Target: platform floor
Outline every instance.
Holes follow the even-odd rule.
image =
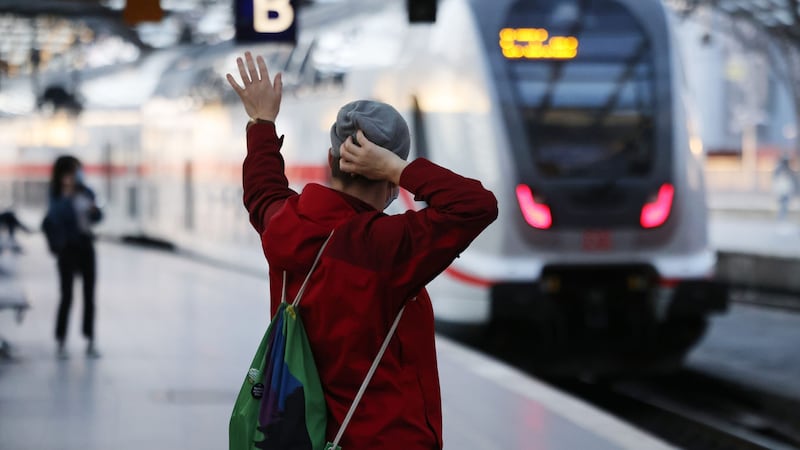
[[[800,259],[800,225],[793,220],[779,221],[772,218],[750,217],[729,217],[717,215],[709,220],[709,239],[712,247],[718,251],[770,257],[786,258],[796,260]]]
[[[227,449],[227,422],[238,387],[268,320],[266,280],[160,252],[100,242],[98,249],[99,272],[97,336],[102,358],[94,360],[84,356],[85,344],[79,334],[81,302],[79,296],[71,314],[68,360],[57,360],[52,335],[58,296],[54,261],[46,254],[41,235],[22,239],[26,254],[13,258],[7,253],[0,257],[0,264],[12,271],[29,295],[32,308],[22,324],[16,325],[11,314],[0,314],[0,332],[15,345],[16,360],[0,363],[0,447],[4,450],[92,450]],[[539,382],[441,337],[438,341],[443,395],[445,448],[485,450],[546,449],[660,449],[669,447],[649,436]]]

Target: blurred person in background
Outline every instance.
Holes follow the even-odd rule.
[[[772,190],[778,198],[779,205],[778,220],[782,221],[787,218],[790,203],[792,198],[798,192],[798,182],[797,177],[790,165],[789,155],[785,154],[781,157],[773,173],[772,182]]]
[[[67,356],[65,344],[73,295],[73,283],[75,275],[79,274],[82,279],[84,304],[83,311],[83,334],[88,341],[87,355],[91,357],[99,357],[94,337],[95,306],[94,302],[96,265],[93,233],[90,227],[101,220],[102,214],[95,202],[95,194],[85,185],[80,161],[72,156],[61,156],[54,162],[49,192],[50,196],[48,210],[42,226],[45,233],[50,251],[56,256],[60,285],[60,302],[57,315],[55,333],[58,355],[61,359]]]
[[[15,238],[16,229],[20,229],[25,232],[30,233],[30,229],[20,222],[16,215],[11,208],[10,208],[0,213],[0,230],[5,228],[8,236],[7,240],[7,245],[10,250],[16,253],[20,253],[22,250]],[[5,249],[6,243],[0,241],[0,254]]]

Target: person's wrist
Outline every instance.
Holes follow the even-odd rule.
[[[270,119],[258,117],[251,117],[250,119],[250,123],[257,124],[263,124],[270,123],[274,124],[275,123],[274,119]]]
[[[397,185],[398,185],[403,171],[408,164],[408,162],[398,157],[393,162],[389,178],[390,181]]]
[[[264,112],[258,112],[258,113],[251,115],[250,118],[255,121],[257,120],[268,121],[274,122],[276,118],[277,114],[270,113]]]
[[[261,110],[249,115],[251,120],[255,122],[261,121],[270,122],[274,122],[277,116],[277,112]]]

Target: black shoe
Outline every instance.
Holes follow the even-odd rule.
[[[60,340],[58,341],[57,342],[57,352],[56,354],[58,359],[67,359],[69,356],[67,350],[65,346],[65,341],[61,340]]]
[[[102,357],[100,353],[97,349],[93,341],[90,341],[87,347],[86,353],[87,357],[95,359]]]

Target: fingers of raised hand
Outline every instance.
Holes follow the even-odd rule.
[[[283,74],[279,73],[275,76],[273,86],[276,93],[279,99],[282,93],[282,75]]]
[[[268,69],[265,62],[264,58],[261,56],[257,56],[256,61],[258,66],[260,78],[260,80],[263,80],[270,81]]]
[[[242,78],[243,83],[245,87],[251,83],[251,80],[249,76],[245,67],[244,62],[241,57],[237,57],[237,64],[239,71],[240,75]]]
[[[243,90],[243,89],[238,83],[233,76],[229,72],[226,76],[227,80],[236,93],[241,97]]]
[[[249,51],[245,53],[245,57],[247,65],[249,72],[251,82],[255,82],[260,81],[260,78],[252,55]]]

